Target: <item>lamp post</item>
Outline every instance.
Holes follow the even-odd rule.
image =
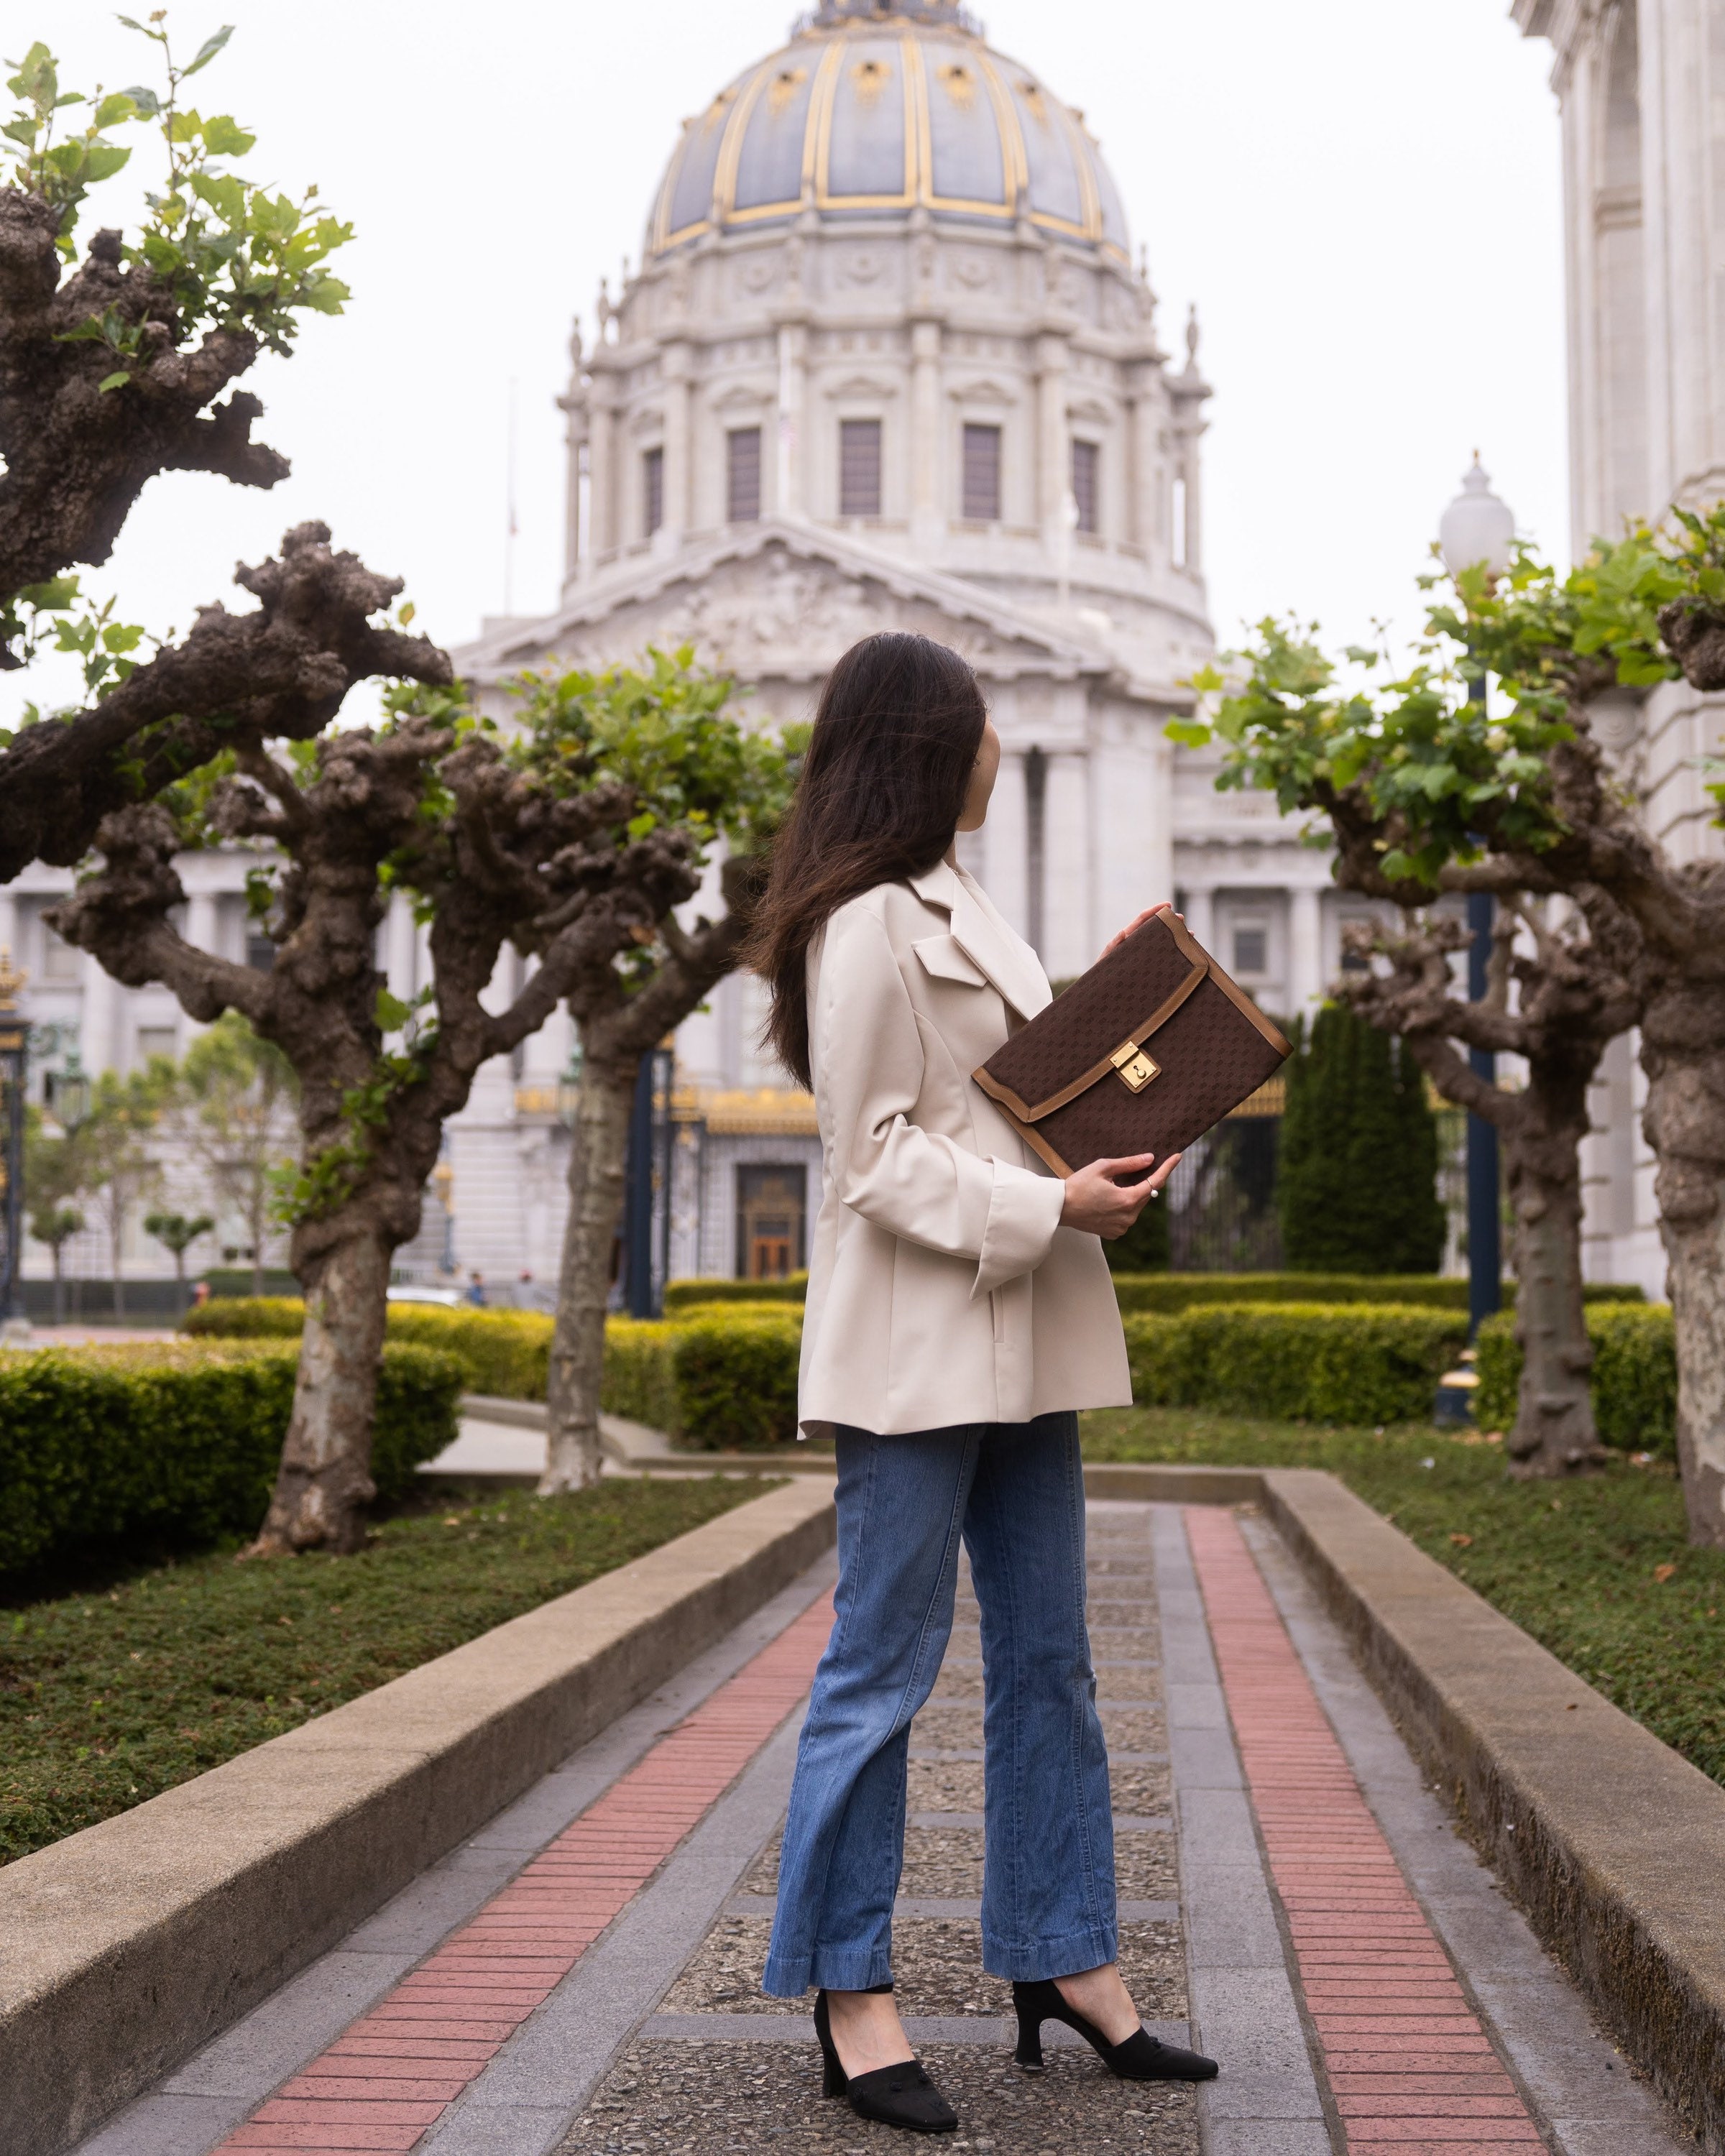
[[[28,977],[12,967],[10,949],[0,947],[0,1338],[28,1338],[28,1327],[23,1298],[24,1106],[29,1027],[18,1009],[18,998]]]
[[[444,1235],[441,1267],[445,1275],[453,1275],[456,1269],[454,1241],[455,1219],[453,1204],[454,1171],[452,1164],[447,1156],[438,1162],[431,1178],[444,1215]]]
[[[1475,1337],[1482,1321],[1502,1306],[1502,1279],[1500,1173],[1497,1132],[1494,1125],[1471,1113],[1468,1114],[1466,1160],[1470,1338]],[[1440,522],[1439,545],[1444,562],[1453,576],[1469,567],[1483,567],[1494,579],[1506,572],[1512,559],[1516,521],[1512,510],[1494,495],[1476,451],[1459,495],[1446,508]],[[1472,892],[1467,897],[1467,920],[1471,936],[1468,963],[1469,999],[1478,1002],[1486,993],[1496,902],[1489,892]],[[1478,1048],[1470,1050],[1470,1067],[1488,1085],[1495,1085],[1495,1055]],[[1469,681],[1469,700],[1485,706],[1488,692],[1483,672]]]

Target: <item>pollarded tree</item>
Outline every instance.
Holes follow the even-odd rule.
[[[636,829],[674,834],[694,862],[723,850],[716,880],[724,909],[716,918],[680,921],[668,901],[625,951],[593,949],[570,978],[567,1001],[582,1042],[582,1071],[569,1173],[569,1202],[549,1379],[549,1449],[542,1493],[585,1487],[599,1476],[599,1393],[612,1251],[623,1205],[629,1122],[641,1060],[697,1008],[738,962],[758,883],[755,861],[786,810],[793,779],[795,744],[742,725],[732,711],[735,683],[696,665],[692,648],[672,654],[649,652],[645,668],[541,676],[520,684],[536,757],[577,752],[626,787],[638,804]]]
[[[692,845],[680,829],[629,827],[641,807],[628,784],[606,778],[578,747],[533,735],[507,747],[453,692],[402,692],[382,726],[332,732],[281,754],[250,747],[169,798],[115,812],[99,832],[100,866],[49,918],[126,985],[164,982],[193,1018],[208,1023],[236,1011],[291,1064],[300,1086],[300,1164],[283,1196],[306,1310],[294,1405],[276,1487],[256,1548],[264,1553],[319,1547],[349,1552],[364,1542],[372,1417],[392,1253],[414,1235],[445,1119],[463,1106],[480,1065],[511,1050],[542,1024],[578,975],[644,938],[699,882]],[[261,850],[252,896],[276,951],[268,973],[195,947],[172,918],[184,897],[174,857],[189,844],[250,844]],[[394,891],[408,892],[428,925],[432,983],[414,1009],[389,997],[375,962],[375,935]],[[538,962],[518,993],[498,1013],[483,1002],[508,942]]]
[[[1338,841],[1337,881],[1417,909],[1440,890],[1564,896],[1585,908],[1595,891],[1613,900],[1635,934],[1647,1103],[1643,1127],[1658,1162],[1656,1182],[1678,1344],[1678,1450],[1692,1540],[1725,1547],[1725,860],[1680,862],[1648,828],[1633,795],[1612,773],[1589,721],[1589,706],[1605,690],[1648,686],[1682,673],[1697,690],[1725,687],[1725,508],[1702,517],[1683,512],[1663,537],[1643,531],[1603,542],[1563,578],[1524,552],[1502,580],[1469,570],[1430,613],[1435,648],[1402,680],[1348,692],[1308,640],[1265,624],[1251,686],[1223,703],[1218,726],[1235,746],[1231,783],[1270,786],[1287,810],[1318,808]],[[1499,675],[1509,710],[1495,721],[1465,690],[1482,667]]]
[[[1502,1140],[1507,1184],[1515,1220],[1516,1332],[1524,1352],[1516,1423],[1505,1440],[1514,1472],[1526,1476],[1572,1476],[1602,1463],[1589,1388],[1593,1353],[1586,1327],[1581,1266],[1581,1142],[1589,1128],[1587,1095],[1606,1046],[1640,1017],[1638,937],[1620,910],[1602,894],[1594,894],[1587,915],[1553,921],[1553,906],[1511,898],[1499,910],[1486,997],[1476,1002],[1458,993],[1451,963],[1473,940],[1462,922],[1437,913],[1410,914],[1400,934],[1359,928],[1348,932],[1358,948],[1387,958],[1388,971],[1346,976],[1337,989],[1355,1012],[1400,1041],[1445,1098],[1492,1123]],[[1521,1091],[1500,1090],[1472,1070],[1462,1050],[1514,1054],[1525,1060],[1528,1078]]]
[[[112,1309],[116,1319],[125,1318],[123,1256],[126,1227],[162,1181],[158,1131],[172,1084],[172,1066],[165,1058],[154,1058],[145,1070],[122,1075],[111,1071],[101,1073],[91,1090],[89,1111],[73,1140],[81,1178],[80,1190],[92,1200],[107,1234],[110,1255]]]
[[[315,188],[296,202],[230,169],[254,141],[229,116],[205,116],[186,105],[182,90],[226,44],[222,29],[182,68],[175,63],[159,11],[138,28],[158,47],[166,83],[91,99],[62,90],[48,48],[34,44],[9,81],[18,105],[3,131],[14,148],[10,182],[0,189],[0,668],[19,667],[44,649],[76,654],[90,702],[82,711],[25,713],[25,724],[0,737],[0,882],[38,857],[69,866],[86,854],[102,819],[236,743],[317,734],[356,680],[374,675],[447,682],[449,663],[430,644],[373,619],[400,589],[328,547],[328,531],[311,524],[287,535],[280,562],[239,573],[260,607],[240,617],[206,608],[183,642],[139,660],[145,634],[85,600],[74,570],[107,562],[126,517],[150,480],[167,470],[208,471],[243,486],[271,487],[289,473],[287,460],[250,436],[261,404],[233,386],[264,349],[288,353],[307,312],[339,313],[347,290],[326,266],[352,229],[316,207]],[[99,230],[79,261],[75,228],[86,195],[130,159],[116,131],[139,125],[160,134],[164,177],[136,235]]]
[[[84,1194],[83,1170],[74,1134],[52,1123],[33,1102],[27,1106],[24,1152],[24,1187],[28,1230],[33,1239],[50,1250],[53,1269],[53,1322],[58,1326],[64,1319],[64,1246],[85,1227],[85,1214],[74,1201]]]
[[[1332,1005],[1322,1009],[1296,1041],[1296,1055],[1286,1068],[1286,1101],[1281,1135],[1277,1198],[1286,1262],[1295,1270],[1393,1274],[1435,1272],[1441,1261],[1446,1222],[1436,1190],[1437,1136],[1420,1072],[1392,1042],[1343,1009]]]

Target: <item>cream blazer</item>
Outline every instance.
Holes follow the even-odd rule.
[[[1121,1319],[1099,1238],[1060,1225],[1065,1190],[968,1075],[1017,1026],[1049,1004],[1051,992],[1040,963],[968,875],[942,864],[912,880],[881,885],[839,908],[812,944],[808,960],[810,1054],[823,1160],[823,1198],[813,1238],[800,1371],[799,1422],[806,1433],[842,1423],[888,1435],[982,1422],[1021,1423],[1048,1411],[1130,1404],[1130,1383]]]

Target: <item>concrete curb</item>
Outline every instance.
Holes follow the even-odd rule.
[[[1569,1968],[1598,2012],[1712,2156],[1725,2155],[1725,1790],[1611,1704],[1326,1472],[1278,1469],[1260,1475],[1265,1507],[1344,1634],[1416,1756],[1441,1780],[1476,1845],[1526,1910],[1539,1937]]]
[[[55,2156],[243,2015],[545,1774],[803,1572],[834,1540],[833,1496],[824,1481],[798,1480],[175,1789],[0,1871],[0,2156]]]

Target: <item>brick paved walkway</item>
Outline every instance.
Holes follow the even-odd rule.
[[[1288,1558],[1261,1522],[1217,1511],[1111,1503],[1091,1507],[1090,1615],[1116,1814],[1123,1967],[1153,2029],[1216,2052],[1225,2072],[1206,2090],[1115,2083],[1075,2039],[1050,2045],[1048,2075],[1029,2080],[1010,2065],[1009,1989],[980,1971],[982,1680],[978,1613],[966,1584],[937,1690],[913,1727],[906,1866],[895,1920],[895,1979],[912,2038],[964,2122],[951,2147],[1023,2156],[1676,2156],[1681,2144],[1450,1825]],[[734,2156],[742,2143],[802,2156],[860,2156],[900,2143],[821,2098],[806,2005],[759,1993],[800,1704],[830,1623],[829,1562],[553,1775],[245,2021],[85,2143],[80,2156],[419,2153],[421,2156]]]
[[[1484,2030],[1366,1803],[1235,1519],[1225,1512],[1191,1509],[1184,1518],[1242,1764],[1296,1958],[1297,1975],[1350,2156],[1497,2156],[1512,2146],[1543,2147],[1543,2136]]]

